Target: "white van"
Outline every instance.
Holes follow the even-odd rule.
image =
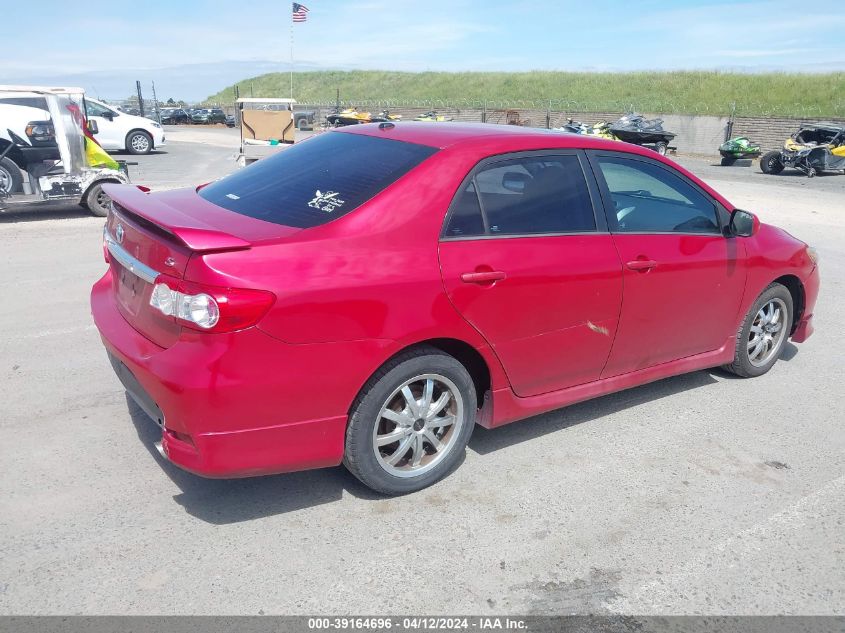
[[[86,115],[89,120],[96,121],[99,131],[95,138],[103,148],[110,151],[126,151],[132,154],[145,154],[164,145],[165,141],[164,131],[158,123],[146,118],[125,113],[94,99],[86,96]]]

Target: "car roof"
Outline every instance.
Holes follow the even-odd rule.
[[[380,123],[367,124],[337,128],[337,132],[374,136],[444,149],[457,146],[488,145],[499,141],[508,146],[507,151],[514,151],[517,146],[525,144],[527,149],[536,149],[540,146],[550,149],[605,149],[648,155],[652,151],[631,144],[584,135],[572,134],[565,131],[496,124],[441,122],[397,122],[388,124]]]
[[[59,87],[37,86],[13,85],[0,85],[0,92],[27,93],[19,96],[42,96],[46,94],[83,94],[85,89],[77,87]]]
[[[496,124],[441,122],[397,122],[393,123],[373,123],[338,128],[330,133],[340,133],[364,135],[420,144],[445,150],[449,148],[474,154],[480,159],[494,155],[525,151],[541,151],[561,149],[576,149],[601,150],[644,156],[668,165],[700,186],[728,210],[732,210],[734,206],[716,190],[682,166],[650,149],[624,142],[570,133],[562,131]]]

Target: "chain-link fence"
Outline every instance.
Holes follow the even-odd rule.
[[[453,99],[342,99],[311,100],[297,105],[296,109],[315,111],[318,123],[324,123],[326,115],[348,108],[356,108],[361,112],[378,113],[388,111],[409,119],[432,111],[452,120],[523,125],[552,128],[559,127],[569,118],[576,118],[586,123],[615,118],[626,112],[640,112],[655,115],[695,115],[739,117],[767,117],[808,120],[831,119],[845,119],[845,98],[822,109],[819,105],[796,102],[792,104],[775,104],[738,100],[719,103],[690,103],[657,96],[641,100],[583,101],[564,99]],[[154,84],[142,87],[143,92],[139,101],[136,86],[127,85],[128,98],[108,101],[127,113],[146,116],[159,121],[162,114],[173,107],[191,110],[201,108],[220,108],[228,115],[235,114],[235,103],[191,102],[155,99]],[[255,95],[271,97],[279,95]]]
[[[748,102],[728,102],[720,105],[706,104],[691,105],[673,101],[669,99],[641,101],[624,100],[595,102],[560,99],[478,100],[465,99],[455,100],[431,99],[413,100],[380,99],[360,100],[318,100],[309,102],[312,106],[327,109],[356,107],[362,111],[378,112],[384,110],[412,109],[417,110],[486,111],[528,110],[555,113],[603,113],[646,112],[660,114],[763,117],[767,116],[802,119],[829,117],[828,118],[845,118],[845,100],[841,100],[824,109],[817,105],[800,103],[778,105]]]

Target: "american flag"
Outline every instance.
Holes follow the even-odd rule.
[[[309,10],[307,7],[301,4],[294,2],[292,5],[292,10],[293,22],[305,22],[307,18],[307,14]]]

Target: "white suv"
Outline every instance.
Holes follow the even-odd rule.
[[[164,131],[158,123],[146,118],[121,112],[97,100],[86,97],[86,114],[89,120],[96,120],[99,130],[95,138],[104,149],[114,151],[126,151],[132,154],[146,154],[161,146],[165,143]]]

